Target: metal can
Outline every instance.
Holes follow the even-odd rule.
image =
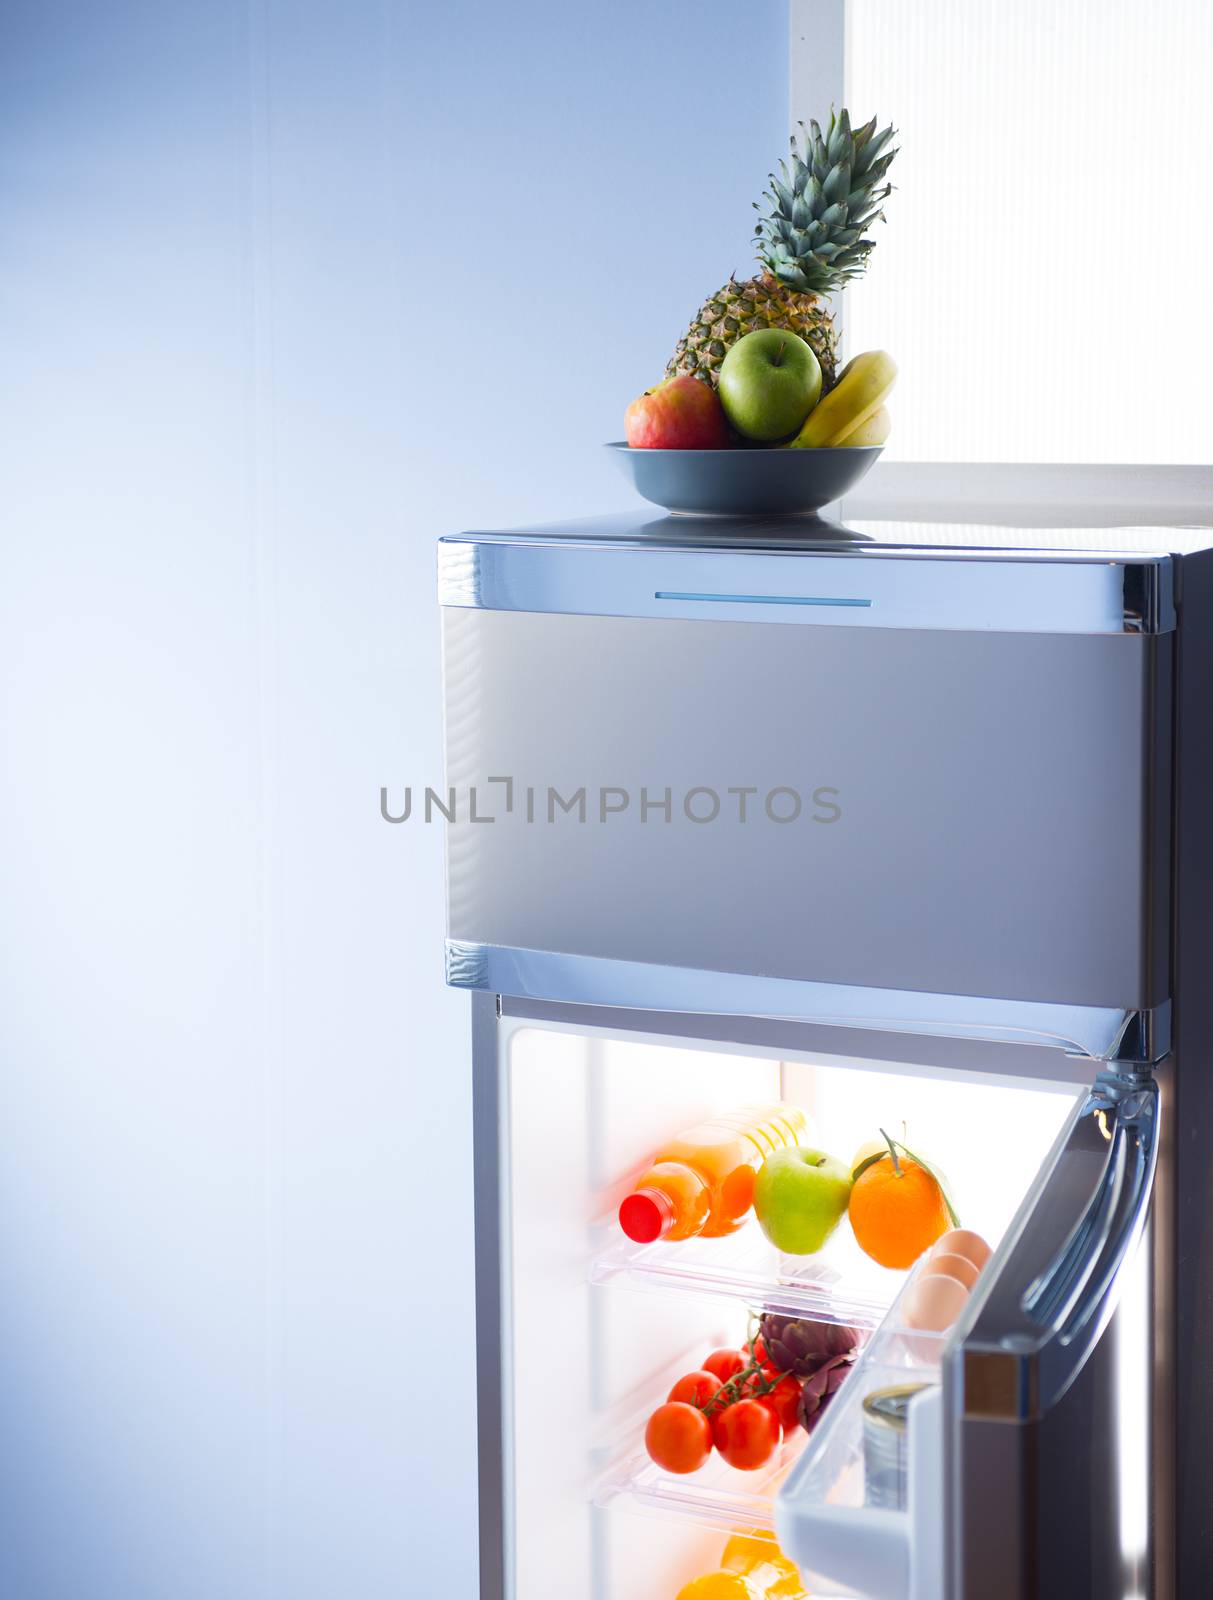
[[[910,1400],[930,1386],[922,1382],[885,1388],[868,1393],[863,1402],[865,1503],[873,1508],[904,1510],[907,1505],[908,1464],[908,1415]]]

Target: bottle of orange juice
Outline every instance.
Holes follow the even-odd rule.
[[[738,1230],[752,1207],[755,1171],[773,1151],[796,1145],[807,1133],[806,1114],[796,1106],[776,1105],[749,1107],[715,1116],[670,1141],[658,1151],[651,1166],[619,1207],[619,1220],[624,1232],[636,1242],[647,1243],[659,1239],[679,1240],[698,1235],[715,1238]]]
[[[731,1537],[722,1555],[720,1571],[694,1579],[679,1591],[677,1600],[809,1600],[809,1594],[795,1566],[781,1551],[772,1535],[756,1533]]]

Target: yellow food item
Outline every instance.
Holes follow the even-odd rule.
[[[781,1551],[773,1536],[764,1534],[738,1534],[730,1538],[722,1554],[720,1571],[694,1579],[680,1590],[676,1600],[810,1600],[797,1568]]]
[[[856,1150],[851,1160],[852,1179],[856,1174],[856,1169],[871,1157],[881,1156],[888,1153],[888,1146],[884,1137],[867,1141]]]
[[[810,413],[799,433],[791,443],[791,448],[831,447],[850,442],[849,436],[883,406],[895,383],[898,371],[896,363],[886,351],[870,351],[857,356],[846,365],[833,389],[823,397]]]
[[[841,440],[842,447],[867,447],[884,445],[891,430],[891,418],[887,408],[882,406]]]
[[[721,1571],[694,1579],[683,1587],[679,1592],[677,1600],[758,1600],[759,1593],[744,1576]]]

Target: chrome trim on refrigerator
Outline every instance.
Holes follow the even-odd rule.
[[[472,998],[472,1100],[474,1168],[475,1324],[478,1506],[480,1600],[506,1600],[511,1591],[512,1513],[507,1420],[510,1388],[506,1337],[509,1263],[502,1228],[504,1179],[503,1132],[506,1125],[498,1046],[497,998],[479,993]]]
[[[555,952],[502,947],[467,941],[446,941],[446,980],[453,987],[552,1001],[710,1015],[730,1015],[808,1020],[824,1025],[1050,1046],[1102,1061],[1115,1059],[1126,1036],[1155,1043],[1169,1033],[1169,1003],[1148,1014],[1117,1009],[902,991],[681,968]]]
[[[1124,1027],[1114,1049],[1103,1059],[1132,1067],[1150,1067],[1162,1061],[1171,1051],[1172,1003],[1169,999],[1155,1007],[1127,1013]]]
[[[1080,553],[972,550],[963,555],[844,541],[797,553],[748,548],[700,548],[660,544],[618,546],[519,536],[519,543],[464,537],[441,539],[438,557],[439,599],[449,607],[587,615],[728,620],[793,625],[1077,634],[1158,634],[1175,628],[1174,575],[1171,556],[1115,556]]]

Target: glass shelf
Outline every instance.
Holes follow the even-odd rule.
[[[748,1472],[730,1466],[715,1450],[698,1472],[682,1475],[667,1472],[651,1460],[642,1442],[648,1417],[665,1399],[673,1382],[684,1373],[696,1370],[707,1348],[736,1347],[745,1336],[748,1318],[733,1315],[723,1320],[712,1339],[701,1338],[625,1397],[609,1417],[609,1428],[599,1436],[599,1471],[590,1488],[590,1500],[597,1506],[678,1516],[725,1531],[749,1528],[773,1531],[775,1493],[801,1457],[809,1436],[798,1428],[765,1466]]]
[[[590,1282],[599,1285],[613,1285],[639,1290],[679,1291],[728,1298],[752,1307],[814,1317],[867,1329],[878,1327],[897,1298],[907,1274],[880,1267],[861,1252],[845,1222],[822,1251],[807,1257],[780,1253],[767,1240],[754,1219],[731,1237],[638,1245],[620,1237],[619,1229],[611,1227],[609,1241],[591,1263]]]
[[[773,1532],[775,1495],[802,1458],[829,1414],[825,1413],[811,1436],[798,1427],[764,1467],[747,1471],[731,1467],[716,1450],[702,1467],[691,1474],[672,1474],[654,1463],[642,1444],[646,1423],[653,1410],[664,1401],[672,1383],[683,1374],[696,1369],[706,1348],[736,1347],[745,1336],[745,1328],[732,1317],[713,1340],[700,1339],[658,1375],[649,1377],[616,1407],[599,1439],[600,1470],[589,1491],[593,1505],[684,1517],[702,1525],[727,1531],[747,1528]],[[836,1395],[830,1407],[840,1403]]]
[[[595,1505],[603,1508],[624,1502],[632,1509],[676,1515],[726,1531],[748,1528],[774,1531],[774,1496],[802,1453],[809,1436],[805,1435],[784,1444],[767,1466],[752,1472],[731,1468],[717,1453],[695,1473],[684,1475],[669,1474],[654,1464],[642,1450],[615,1463],[598,1481],[591,1496]]]

